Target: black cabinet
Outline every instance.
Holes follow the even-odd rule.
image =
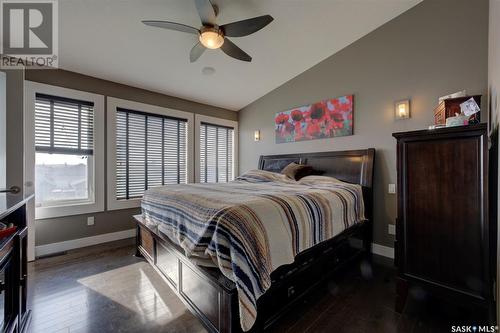
[[[496,221],[488,218],[488,141],[486,123],[470,126],[398,133],[393,135],[397,139],[398,193],[398,211],[396,241],[396,262],[398,269],[396,310],[401,311],[405,304],[409,286],[415,284],[434,295],[451,299],[453,302],[484,309],[493,321],[495,309],[494,297],[495,279],[496,245],[492,236],[496,229]]]
[[[5,332],[11,332],[16,330],[18,320],[16,308],[15,290],[11,286],[15,284],[16,277],[14,264],[12,256],[10,255],[4,257],[0,266],[0,301],[2,305],[0,311],[1,311],[0,315],[2,319],[1,324]]]
[[[5,194],[0,194],[0,221],[6,224],[12,223],[17,227],[14,233],[0,239],[0,332],[17,332],[22,333],[27,331],[30,321],[31,313],[27,305],[27,292],[28,288],[27,277],[27,242],[26,203],[33,197],[23,198],[19,198]]]

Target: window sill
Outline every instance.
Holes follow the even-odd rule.
[[[51,207],[37,207],[35,210],[35,220],[39,220],[53,218],[70,216],[101,212],[105,211],[104,210],[104,205],[97,203],[80,203],[76,204],[72,204],[63,206]]]

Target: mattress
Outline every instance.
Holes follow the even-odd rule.
[[[292,263],[297,254],[333,237],[350,227],[365,220],[362,190],[360,185],[350,184],[327,177],[315,176],[306,177],[299,181],[292,180],[280,174],[255,169],[229,183],[176,185],[158,187],[145,192],[142,202],[143,220],[153,224],[184,250],[187,257],[199,263],[216,266],[227,277],[235,283],[238,293],[241,328],[247,332],[255,322],[257,314],[257,300],[271,285],[271,273],[280,266]]]

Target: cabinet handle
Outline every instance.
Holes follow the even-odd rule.
[[[20,284],[23,286],[25,286],[27,280],[27,276],[28,275],[24,274],[20,277]]]

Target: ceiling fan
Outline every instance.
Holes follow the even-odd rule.
[[[250,62],[253,58],[242,50],[226,37],[240,37],[247,36],[254,33],[263,28],[273,21],[273,17],[269,15],[265,15],[231,23],[219,26],[215,23],[219,10],[217,6],[212,4],[210,0],[195,0],[195,4],[203,26],[199,29],[186,25],[174,22],[153,20],[143,20],[144,25],[189,33],[198,35],[199,41],[190,51],[190,61],[195,62],[203,53],[207,49],[220,49],[229,56],[242,61]]]

